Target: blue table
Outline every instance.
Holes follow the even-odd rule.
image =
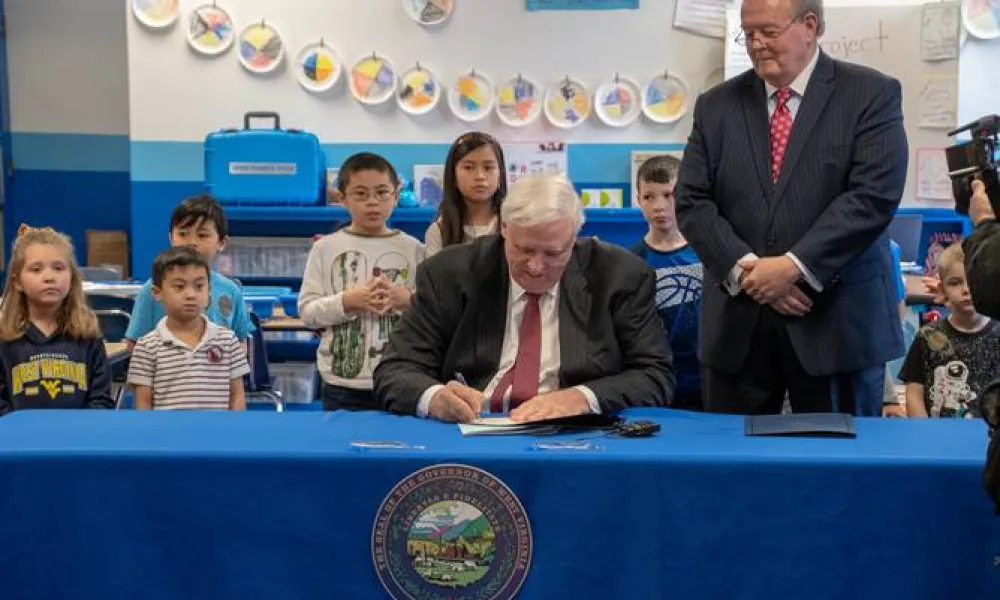
[[[991,561],[1000,548],[1000,524],[979,485],[987,435],[981,422],[860,420],[857,440],[744,438],[740,418],[639,409],[630,414],[662,422],[664,431],[654,440],[594,439],[599,450],[539,450],[531,437],[462,438],[454,426],[383,414],[251,413],[23,412],[0,419],[0,587],[4,599],[327,599],[384,598],[373,567],[370,543],[376,511],[394,485],[420,467],[456,461],[485,469],[508,484],[527,510],[534,538],[534,557],[519,599],[850,598],[996,599],[1000,578]],[[352,448],[351,440],[396,440],[426,447],[422,450]]]

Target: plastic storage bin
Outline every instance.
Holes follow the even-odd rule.
[[[276,299],[284,295],[292,292],[291,288],[278,286],[243,286],[241,290],[245,298],[260,297],[268,297]]]
[[[256,314],[260,320],[265,320],[271,318],[274,314],[274,310],[277,300],[277,296],[245,296],[244,300],[249,310]]]
[[[298,294],[292,293],[286,293],[279,297],[284,313],[287,317],[294,318],[298,318]]]
[[[280,393],[285,402],[299,404],[312,402],[317,399],[318,392],[314,389],[316,373],[316,364],[310,363],[284,362],[286,363],[269,363],[269,369],[272,381],[272,388]]]
[[[275,238],[253,237],[233,237],[228,240],[226,250],[217,257],[217,266],[225,264],[235,278],[257,277],[280,277],[301,278],[304,273],[308,255],[313,243],[312,238]]]

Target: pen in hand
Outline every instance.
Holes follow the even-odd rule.
[[[461,372],[456,372],[454,376],[454,380],[462,385],[467,387],[471,387],[468,383],[464,377]],[[480,415],[489,414],[489,407],[487,403],[483,402],[480,411]]]

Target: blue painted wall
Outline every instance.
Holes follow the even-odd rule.
[[[127,135],[62,134],[14,132],[10,138],[14,160],[14,174],[10,181],[4,213],[5,247],[9,248],[21,222],[36,226],[51,226],[67,234],[73,239],[79,259],[83,262],[86,256],[85,233],[86,229],[108,229],[129,231],[131,207],[129,185],[129,143]]]

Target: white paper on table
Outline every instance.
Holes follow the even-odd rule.
[[[724,38],[726,29],[726,10],[734,3],[730,0],[677,0],[673,27],[707,37]]]
[[[957,75],[925,75],[919,98],[920,108],[919,127],[933,129],[949,129],[954,128],[957,120],[957,100],[958,80]]]
[[[932,148],[921,148],[916,151],[917,166],[916,170],[917,184],[916,196],[921,199],[950,201],[954,198],[944,149]]]
[[[520,423],[512,421],[509,417],[481,417],[468,424],[459,424],[459,428],[463,436],[480,435],[497,435],[510,434],[530,431],[538,428],[537,424],[531,423]]]
[[[923,61],[936,61],[958,59],[960,44],[960,2],[937,2],[922,5],[921,28],[921,54]]]
[[[752,68],[752,62],[747,52],[745,37],[743,32],[739,8],[729,8],[726,12],[726,33],[724,47],[724,79],[728,80]]]

